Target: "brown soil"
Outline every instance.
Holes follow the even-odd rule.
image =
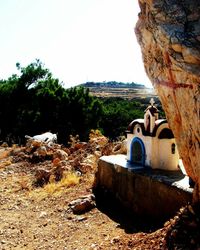
[[[30,250],[35,249],[54,249],[58,250],[101,249],[142,249],[200,249],[199,240],[199,220],[197,215],[197,211],[190,206],[181,210],[177,216],[158,228],[158,224],[146,221],[125,211],[116,201],[107,197],[97,197],[96,203],[96,207],[89,211],[85,211],[81,214],[74,214],[69,206],[70,202],[85,195],[92,193],[92,189],[96,168],[87,168],[87,171],[81,171],[81,166],[87,166],[79,163],[79,170],[83,174],[79,177],[73,177],[75,180],[67,184],[60,185],[62,179],[57,182],[49,180],[50,184],[45,184],[40,186],[36,186],[36,171],[39,166],[44,169],[53,164],[50,155],[34,162],[32,156],[32,152],[27,153],[26,148],[6,148],[0,148],[0,250],[17,249],[21,250],[26,249]],[[79,145],[68,151],[70,162],[73,165],[71,154],[78,155],[81,149]],[[67,172],[74,172],[76,168],[70,168],[67,164]],[[82,152],[86,152],[89,147],[91,152],[91,145],[87,145]]]
[[[118,97],[126,99],[141,98],[151,97],[155,97],[156,95],[155,91],[152,89],[145,88],[145,89],[124,88],[120,88],[114,87],[116,88],[100,87],[90,87],[89,89],[91,94],[94,96],[102,98],[109,97]]]

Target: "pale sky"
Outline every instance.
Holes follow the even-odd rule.
[[[147,86],[151,86],[150,82],[145,73],[139,45],[138,46],[134,32],[134,28],[139,10],[138,4],[138,0],[0,0],[0,79],[5,79],[16,72],[16,63],[19,62],[22,66],[26,66],[37,58],[41,60],[45,65],[52,72],[54,77],[64,82],[66,87],[70,87],[82,83],[89,81],[116,81],[141,83]]]

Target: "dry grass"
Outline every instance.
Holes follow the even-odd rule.
[[[45,199],[47,197],[54,195],[54,196],[58,196],[60,195],[67,189],[78,184],[79,184],[80,178],[76,173],[72,172],[64,172],[63,177],[59,182],[55,182],[55,181],[52,175],[50,178],[50,182],[46,185],[44,187],[38,188],[30,192],[30,196],[31,196],[34,198],[41,200]]]
[[[59,182],[55,182],[52,177],[52,179],[49,184],[48,184],[43,188],[47,193],[52,194],[60,191],[61,189],[70,187],[78,184],[80,179],[80,177],[76,174],[73,172],[66,172],[63,177]]]

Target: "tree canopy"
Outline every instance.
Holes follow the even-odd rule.
[[[81,140],[87,140],[89,133],[91,129],[99,129],[107,136],[113,139],[121,135],[123,135],[128,125],[133,119],[143,117],[143,112],[144,108],[140,102],[132,100],[125,100],[121,98],[108,98],[100,99],[91,95],[88,88],[82,86],[66,89],[59,80],[53,77],[51,72],[44,65],[41,61],[37,59],[26,67],[22,67],[19,62],[15,65],[20,73],[14,74],[6,80],[0,80],[0,141],[6,141],[10,143],[23,143],[26,135],[35,135],[49,131],[58,134],[58,142],[66,144],[70,134],[74,135],[78,134]]]
[[[23,140],[25,134],[33,135],[39,133],[50,131],[58,134],[60,142],[67,142],[68,134],[75,133],[80,135],[82,139],[85,139],[89,132],[89,128],[97,128],[102,110],[102,103],[90,95],[88,90],[81,87],[66,89],[61,84],[58,79],[53,78],[51,72],[42,64],[40,60],[37,60],[25,67],[21,67],[19,63],[16,64],[19,74],[17,75],[13,75],[6,80],[0,80],[0,134],[1,140],[8,140],[12,138],[12,141]]]

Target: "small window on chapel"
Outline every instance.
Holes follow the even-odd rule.
[[[137,132],[140,133],[140,128],[137,128]]]
[[[171,146],[171,153],[174,154],[175,154],[176,148],[176,146],[174,142]]]

